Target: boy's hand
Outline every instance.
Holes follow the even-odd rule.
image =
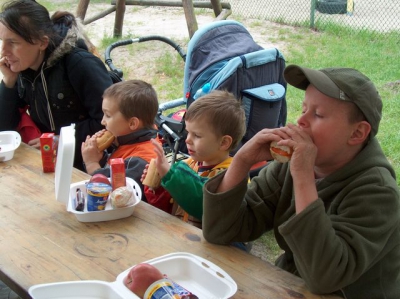
[[[283,145],[287,145],[293,148],[293,152],[290,164],[290,168],[292,176],[294,177],[298,176],[299,177],[309,174],[314,175],[314,169],[317,153],[317,148],[313,142],[310,136],[299,127],[292,124],[288,124],[287,126],[281,129],[291,138],[279,142]]]
[[[86,142],[82,142],[81,150],[82,154],[82,157],[86,167],[87,173],[92,174],[96,169],[100,168],[99,162],[103,156],[103,152],[100,152],[97,147],[96,137],[94,134],[92,137],[88,136],[87,137],[85,141]]]
[[[270,144],[273,140],[277,141],[290,138],[287,134],[279,128],[275,129],[264,129],[260,131],[242,146],[240,150],[235,155],[230,166],[228,168],[225,175],[217,189],[217,192],[224,192],[231,189],[247,177],[250,170],[253,165],[258,162],[263,161],[271,160],[272,156],[270,152]]]
[[[143,172],[141,176],[140,180],[142,183],[145,178],[147,174],[148,170],[149,164],[146,164],[145,169],[144,167]]]
[[[315,165],[317,153],[317,148],[312,139],[301,127],[290,124],[281,130],[285,131],[291,138],[280,142],[283,144],[291,147],[294,149],[290,163],[290,170],[293,180],[295,199],[296,213],[299,214],[308,206],[318,198],[318,194],[315,183]]]
[[[242,146],[239,151],[235,154],[234,159],[238,160],[249,168],[256,163],[263,161],[271,160],[272,156],[270,152],[270,143],[275,140],[276,141],[289,137],[278,129],[264,129],[260,131]]]
[[[107,129],[103,129],[95,133],[92,137],[93,137],[97,138],[102,136],[106,130]]]
[[[164,151],[160,143],[153,139],[151,139],[151,141],[154,146],[154,150],[157,155],[156,162],[156,164],[157,170],[161,178],[162,178],[166,175],[170,168],[170,165],[167,159],[164,154]]]

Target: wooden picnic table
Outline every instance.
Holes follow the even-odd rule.
[[[65,205],[55,200],[54,173],[43,173],[42,169],[40,151],[21,143],[12,160],[0,163],[0,227],[2,231],[0,235],[0,278],[23,298],[30,298],[28,290],[31,285],[54,282],[84,280],[97,280],[113,282],[120,273],[136,264],[174,252],[188,252],[206,259],[220,267],[234,279],[239,288],[233,298],[336,298],[332,296],[313,295],[306,288],[303,280],[235,247],[214,245],[207,242],[203,237],[201,230],[143,202],[139,203],[135,208],[132,216],[122,219],[103,222],[79,222],[74,214],[67,212]],[[72,183],[87,179],[88,175],[74,168],[72,176]]]

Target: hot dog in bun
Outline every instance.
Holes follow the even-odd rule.
[[[149,167],[148,167],[146,176],[143,181],[142,183],[147,186],[153,189],[155,189],[159,187],[161,183],[161,179],[160,176],[157,171],[155,158],[150,160]]]
[[[105,131],[101,136],[96,139],[98,149],[100,150],[98,151],[103,151],[109,147],[110,147],[113,142],[115,138],[109,131]]]
[[[270,151],[273,158],[277,161],[281,163],[284,163],[289,162],[293,153],[293,149],[287,146],[277,144],[277,141],[272,141],[270,147]]]

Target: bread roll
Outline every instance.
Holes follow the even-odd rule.
[[[105,131],[101,136],[96,139],[98,149],[100,150],[98,151],[103,151],[109,147],[110,147],[113,142],[115,138],[109,131]]]
[[[147,172],[146,176],[142,183],[150,188],[154,189],[160,186],[161,182],[161,179],[157,171],[156,167],[156,163],[155,159],[151,159]]]
[[[128,187],[127,186],[123,186],[116,189],[111,193],[110,198],[111,204],[114,209],[117,208],[121,208],[129,206],[132,202],[133,191]]]
[[[286,163],[290,161],[293,151],[293,149],[287,146],[279,145],[278,146],[277,141],[272,141],[270,147],[270,151],[273,158],[277,161],[281,163]]]

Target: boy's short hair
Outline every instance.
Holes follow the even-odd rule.
[[[158,109],[158,100],[156,92],[150,83],[148,83],[141,80],[127,80],[112,85],[104,91],[103,98],[111,98],[119,102],[119,109],[126,119],[130,119],[132,117],[136,117],[142,121],[145,128],[153,128],[154,122]]]
[[[232,143],[229,150],[233,150],[239,143],[244,135],[246,130],[245,119],[245,113],[239,100],[230,92],[218,90],[213,90],[213,91],[199,98],[190,105],[185,115],[185,120],[190,121],[196,121],[200,120],[209,124],[217,136],[221,136],[228,135],[232,137]]]
[[[332,68],[326,68],[318,70],[311,69],[294,65],[289,65],[284,72],[284,76],[287,82],[293,86],[302,90],[306,90],[309,84],[311,84],[322,93],[332,98],[353,103],[359,108],[367,121],[371,125],[370,140],[377,134],[382,113],[382,100],[376,88],[370,79],[357,70],[350,68],[344,68],[340,67]]]

